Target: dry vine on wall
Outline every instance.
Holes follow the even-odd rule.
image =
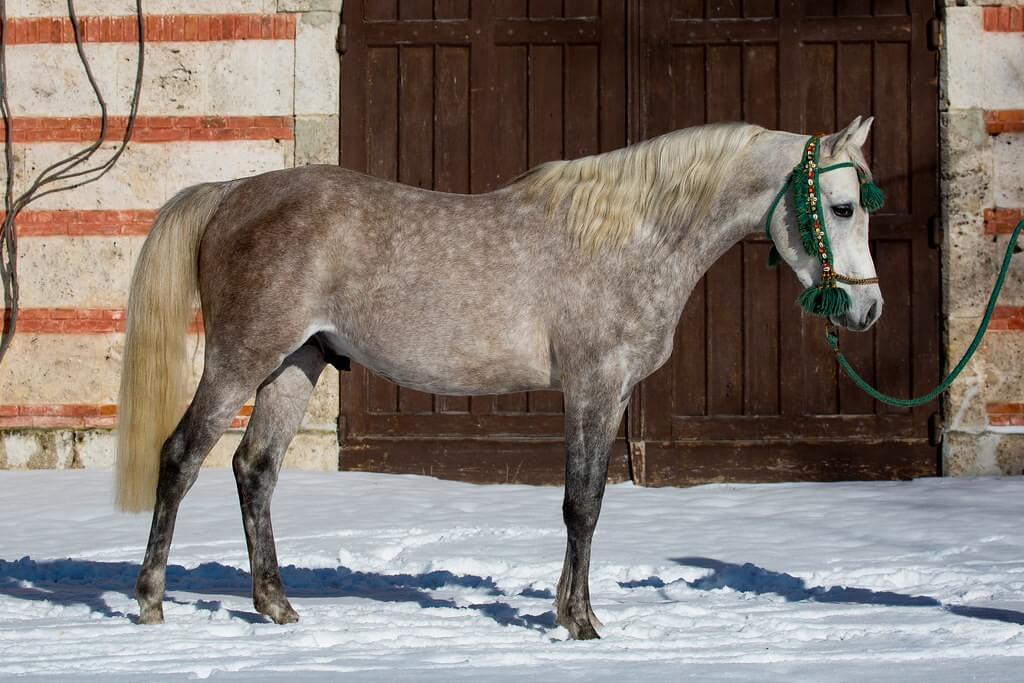
[[[5,179],[3,224],[0,230],[0,277],[3,287],[5,309],[0,339],[0,363],[4,359],[16,331],[19,306],[16,219],[21,210],[38,199],[53,193],[70,190],[95,181],[111,169],[125,150],[133,132],[141,91],[144,60],[144,26],[141,0],[136,0],[136,26],[138,38],[137,68],[129,111],[123,137],[108,158],[90,166],[90,161],[107,139],[108,117],[107,105],[94,76],[84,49],[81,28],[72,0],[67,0],[67,10],[78,55],[100,110],[100,128],[97,139],[82,149],[45,168],[22,194],[15,196],[14,159],[12,143],[12,130],[16,125],[9,107],[6,50],[10,24],[7,17],[6,0],[0,0],[0,113],[3,119]]]

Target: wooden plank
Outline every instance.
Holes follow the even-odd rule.
[[[482,484],[514,484],[561,485],[564,481],[564,445],[562,441],[537,441],[503,440],[481,442],[474,440],[458,439],[422,441],[414,439],[371,439],[346,441],[341,447],[340,462],[343,470],[423,475]],[[609,482],[627,481],[629,476],[625,439],[619,439],[614,444],[609,465]]]
[[[930,0],[914,0],[912,9],[916,18],[911,48],[910,127],[911,209],[916,225],[911,234],[914,256],[912,279],[912,300],[914,304],[912,370],[915,396],[925,393],[940,380],[942,357],[941,302],[942,288],[936,284],[940,281],[940,250],[930,248],[927,227],[929,219],[938,216],[938,200],[937,117],[934,113],[938,97],[938,53],[928,50],[925,21],[936,11]],[[925,425],[932,411],[941,410],[941,399],[913,410],[914,418]]]
[[[874,144],[873,172],[878,183],[886,189],[886,206],[881,210],[886,213],[895,212],[908,213],[910,208],[909,175],[910,142],[908,129],[910,108],[909,91],[911,86],[909,74],[909,50],[907,45],[895,44],[877,44],[875,48],[874,111],[882,123],[873,130]]]
[[[364,10],[363,17],[367,22],[393,20],[398,18],[398,8],[399,0],[364,0]],[[357,20],[358,15],[352,17]]]
[[[398,181],[404,184],[428,189],[433,187],[434,120],[434,48],[429,46],[402,46],[400,50],[399,95],[399,154]],[[398,410],[406,414],[427,414],[434,410],[434,401],[431,394],[398,386]],[[402,16],[409,19],[430,18],[432,13],[431,3],[403,3],[401,5]]]
[[[524,18],[501,19],[497,24],[496,37],[496,45],[507,45],[546,44],[555,45],[594,45],[601,42],[600,26],[591,19],[554,19],[541,22],[537,22]]]
[[[436,19],[440,20],[449,19],[468,19],[470,16],[470,0],[435,0],[435,9]]]
[[[670,29],[672,43],[676,45],[719,44],[750,42],[775,42],[780,31],[786,33],[785,27],[777,19],[755,18],[757,19],[708,21],[694,20],[673,20]],[[886,42],[907,42],[911,40],[912,22],[905,18],[809,18],[799,22],[799,37],[803,44],[839,41],[863,41],[867,35]]]
[[[593,17],[598,16],[601,12],[599,0],[565,0],[564,17]],[[620,2],[619,5],[624,4]]]
[[[844,75],[837,81],[836,107],[837,127],[847,125],[856,115],[867,116],[872,112],[872,45],[866,42],[837,45],[837,72]],[[874,355],[876,336],[874,330],[867,333],[857,334],[842,334],[843,352],[854,366],[860,370],[869,381],[874,381],[875,360]],[[839,411],[844,414],[870,414],[875,412],[875,402],[855,385],[841,372],[838,383]],[[865,146],[869,165],[871,141]]]
[[[890,439],[904,439],[923,438],[919,427],[907,414],[869,415],[813,415],[793,416],[771,415],[731,415],[717,414],[709,416],[676,416],[673,420],[673,441],[681,448],[691,442],[771,441],[797,443],[826,440],[875,441],[882,435]]]
[[[779,271],[766,267],[770,246],[767,242],[747,242],[742,245],[743,265],[743,359],[742,380],[744,384],[743,413],[749,415],[770,415],[780,413],[780,386],[784,378],[780,375],[779,324]]]
[[[743,382],[742,373],[744,350],[743,320],[742,245],[736,245],[717,261],[706,276],[707,364],[707,414],[727,414],[734,415],[743,413]]]
[[[540,415],[512,411],[484,413],[475,413],[471,415],[439,413],[428,416],[390,412],[373,415],[374,434],[407,437],[437,437],[454,438],[460,436],[475,438],[514,438],[523,437],[536,438],[540,437],[561,438],[564,432],[563,420],[560,414]]]
[[[645,462],[648,486],[684,486],[726,481],[751,483],[760,482],[869,480],[908,479],[925,476],[934,476],[937,471],[937,450],[922,440],[894,441],[878,443],[836,442],[817,444],[772,444],[764,447],[754,442],[738,442],[731,444],[699,444],[683,449],[647,442]]]
[[[836,129],[835,114],[836,89],[835,68],[835,46],[831,44],[805,45],[802,51],[803,61],[803,84],[801,90],[805,116],[804,131],[808,133],[821,132],[831,132]],[[805,368],[804,399],[804,410],[812,414],[827,414],[835,412],[837,405],[836,376],[835,362],[829,349],[823,342],[823,319],[805,314],[802,319],[804,334],[802,354],[799,356]]]
[[[433,19],[433,0],[401,0],[399,3],[399,19],[404,20],[425,20]]]
[[[884,393],[900,397],[908,397],[912,389],[910,354],[911,348],[911,326],[913,311],[911,279],[913,257],[910,242],[885,241],[878,243],[875,256],[876,269],[882,282],[886,283],[885,308],[877,327],[879,343],[877,347],[877,387]],[[880,404],[879,413],[906,413],[906,409]]]
[[[747,45],[743,47],[743,121],[771,129],[778,129],[778,52],[777,45]]]
[[[714,2],[709,2],[707,8],[707,19],[721,19],[726,18],[733,19],[742,17],[742,4],[741,0],[717,0]]]
[[[500,77],[496,91],[498,106],[497,129],[492,131],[490,152],[494,154],[493,167],[496,186],[502,186],[528,168],[528,111],[529,101],[527,76],[529,71],[529,48],[525,46],[501,46],[496,49],[496,69]],[[507,413],[525,413],[527,409],[527,400],[525,392],[496,397],[495,411]]]
[[[470,150],[469,146],[470,116],[469,107],[470,49],[459,46],[437,46],[435,87],[437,94],[434,104],[434,186],[438,191],[468,193],[470,189]],[[447,396],[437,396],[435,402],[437,411],[447,413],[468,413],[470,408],[469,397]],[[457,14],[463,10],[459,7],[444,7],[445,13]],[[443,10],[439,4],[439,16]]]
[[[563,158],[564,142],[563,137],[564,113],[563,109],[564,89],[564,46],[535,45],[529,48],[529,95],[528,167],[532,167],[544,162]],[[536,391],[527,394],[527,410],[533,414],[558,414],[562,412],[563,398],[561,392],[547,391]],[[548,0],[544,2],[533,0],[530,6],[531,17],[555,16],[561,13],[561,0]]]
[[[601,148],[599,121],[599,49],[593,46],[566,46],[565,51],[565,158],[572,158],[599,153]]]
[[[747,18],[771,18],[775,16],[776,12],[776,4],[775,0],[745,0],[743,4],[743,16]]]

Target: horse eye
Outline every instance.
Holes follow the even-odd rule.
[[[832,206],[832,211],[837,217],[844,218],[848,218],[852,216],[854,211],[852,204],[840,204]]]

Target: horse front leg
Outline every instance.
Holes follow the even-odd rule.
[[[315,345],[305,345],[289,356],[258,390],[252,416],[244,436],[233,458],[233,468],[238,491],[253,583],[253,600],[256,610],[279,624],[297,622],[299,617],[287,599],[280,574],[270,513],[271,500],[286,451],[303,418],[310,396],[325,365],[323,355]]]
[[[602,626],[592,610],[589,589],[589,573],[592,539],[599,515],[607,478],[609,457],[626,403],[621,397],[622,382],[607,381],[591,383],[584,391],[566,389],[566,432],[567,454],[563,516],[567,531],[567,549],[556,598],[557,623],[565,627],[574,639],[593,639],[599,637],[596,629]]]

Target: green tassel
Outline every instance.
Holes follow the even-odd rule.
[[[816,286],[805,289],[797,299],[797,303],[811,314],[821,316],[838,316],[848,311],[851,305],[849,294],[843,289],[838,287]]]
[[[791,185],[797,224],[803,246],[808,255],[817,255],[816,240],[813,227],[814,219],[808,202],[805,177],[799,168],[793,172],[790,181]]]
[[[776,268],[781,261],[781,256],[777,249],[773,244],[770,250],[768,257],[768,266],[772,268]]]
[[[870,213],[877,211],[883,207],[885,200],[885,194],[880,188],[871,181],[868,181],[861,184],[860,195],[860,201],[863,208]]]

